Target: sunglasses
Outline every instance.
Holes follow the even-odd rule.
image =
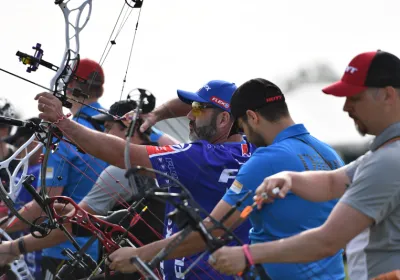
[[[200,116],[203,110],[209,108],[217,108],[214,105],[206,103],[202,103],[194,101],[193,103],[192,101],[192,114],[196,117]]]

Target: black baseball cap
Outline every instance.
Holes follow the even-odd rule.
[[[327,87],[322,90],[324,93],[340,97],[347,97],[356,95],[369,87],[383,88],[387,86],[400,87],[400,59],[394,55],[384,51],[379,50],[371,52],[366,52],[359,54],[352,59],[346,68],[342,77],[341,80]]]
[[[27,138],[31,137],[34,133],[34,131],[33,130],[26,127],[18,127],[15,133],[12,135],[6,138],[5,141],[10,144],[14,145],[18,139],[23,138]],[[31,118],[24,121],[28,122],[32,122],[36,124],[39,124],[41,121],[41,119],[36,117]]]
[[[136,101],[132,100],[124,100],[116,102],[110,107],[109,114],[115,116],[123,117],[125,114],[137,108],[137,104]],[[107,121],[115,121],[113,117],[109,115],[103,114],[99,114],[94,116],[91,118],[101,123],[103,123]]]
[[[271,82],[267,80],[260,78],[255,78],[257,79],[252,79],[246,82],[237,88],[232,97],[231,102],[231,113],[236,119],[245,115],[247,110],[254,110],[279,102],[285,102],[285,98],[282,92],[278,86]]]

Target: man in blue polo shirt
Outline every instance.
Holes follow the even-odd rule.
[[[46,185],[49,196],[56,196],[60,195],[70,197],[77,203],[81,201],[91,189],[93,185],[99,175],[107,165],[104,161],[99,160],[88,154],[78,152],[77,148],[65,142],[61,141],[56,152],[50,154],[46,171]],[[88,81],[85,84],[74,80],[69,84],[69,88],[79,88],[82,92],[89,96],[73,97],[95,108],[103,109],[97,100],[103,95],[104,73],[100,65],[95,61],[88,59],[82,59],[79,64],[76,75]],[[42,251],[42,272],[46,280],[51,280],[67,258],[61,253],[66,248],[76,251],[72,244],[68,241],[51,248],[47,248]],[[96,122],[91,117],[98,114],[94,109],[72,102],[71,112],[73,116],[73,120],[92,130],[98,130],[102,131],[103,127]],[[41,215],[42,210],[34,200],[30,203],[25,205],[20,212],[23,216],[29,220],[33,220]],[[8,232],[13,232],[26,228],[26,224],[18,220],[16,220],[5,226]],[[87,251],[95,261],[98,257],[98,246],[96,241]],[[77,268],[71,277],[84,278],[84,271]],[[75,238],[81,247],[87,242],[88,238],[84,237]],[[72,93],[68,91],[67,94],[71,95]],[[19,252],[23,254],[26,252]]]
[[[253,79],[240,86],[233,96],[231,101],[232,113],[238,120],[238,124],[244,131],[250,141],[259,147],[247,163],[242,166],[234,182],[223,198],[224,202],[233,206],[249,190],[255,191],[259,185],[263,182],[264,178],[282,171],[329,170],[336,169],[344,165],[342,160],[331,147],[312,136],[302,124],[295,124],[290,116],[283,93],[275,84],[263,79]],[[311,228],[316,228],[324,223],[338,200],[317,203],[305,200],[294,194],[290,193],[285,200],[277,200],[259,210],[253,210],[249,217],[253,226],[250,232],[251,244],[271,241],[289,237]],[[262,264],[272,279],[344,279],[344,271],[342,259],[342,253],[340,249],[334,256],[317,261],[306,263],[276,263]],[[236,247],[238,252],[235,266],[244,268],[246,263],[246,248]],[[214,258],[219,253],[215,253],[210,259],[210,263],[223,272]],[[253,199],[250,196],[240,209],[253,204]]]

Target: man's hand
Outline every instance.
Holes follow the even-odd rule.
[[[264,179],[260,186],[256,189],[256,194],[253,199],[257,204],[258,209],[261,209],[263,203],[269,203],[273,202],[275,197],[284,198],[291,189],[292,187],[292,180],[290,176],[287,172],[281,172]]]
[[[221,248],[215,252],[210,256],[208,261],[211,266],[218,271],[224,274],[229,275],[234,275],[244,271],[246,267],[246,261],[242,247],[237,246],[233,247],[225,247],[227,246]]]
[[[39,118],[43,119],[43,120],[51,122],[55,122],[63,116],[62,105],[61,101],[51,93],[45,92],[38,94],[35,98],[35,100],[38,100],[38,110],[43,113],[39,113]]]
[[[2,242],[0,245],[0,267],[2,267],[6,265],[19,258],[19,255],[17,251],[16,253],[15,243],[13,247],[13,243],[10,241],[2,241]]]
[[[153,112],[149,112],[151,113],[141,115],[142,120],[143,118],[143,123],[140,128],[140,130],[142,133],[146,131],[148,129],[155,125],[158,121],[157,115]]]
[[[132,273],[137,271],[137,269],[135,265],[131,263],[131,258],[135,256],[138,256],[138,249],[130,247],[123,247],[112,253],[108,258],[108,264],[110,269],[112,270],[119,271],[123,273]]]

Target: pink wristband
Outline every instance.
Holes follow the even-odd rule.
[[[251,253],[249,249],[249,245],[247,244],[246,244],[242,246],[243,251],[246,258],[250,265],[251,266],[255,265],[254,264],[254,263]]]
[[[54,124],[56,125],[61,121],[68,118],[73,114],[69,113],[66,115],[64,115],[58,119],[58,120],[53,123]]]

